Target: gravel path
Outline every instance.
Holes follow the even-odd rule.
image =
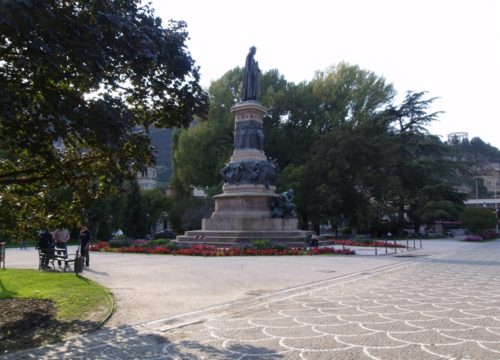
[[[191,259],[191,266],[207,269],[198,282],[202,293],[206,287],[203,280],[211,281],[213,269],[222,276],[228,271],[226,284],[223,280],[208,293],[204,307],[197,307],[198,302],[187,299],[189,312],[164,313],[174,315],[132,326],[120,326],[101,330],[90,335],[75,338],[61,344],[6,356],[6,359],[56,358],[91,359],[361,359],[500,359],[500,241],[483,244],[470,244],[447,241],[427,246],[425,251],[401,254],[403,257],[371,257],[233,258],[233,264],[213,262],[208,258]],[[245,282],[252,271],[266,274],[265,279],[287,279],[279,273],[284,270],[294,273],[303,266],[309,267],[310,273],[326,274],[326,278],[296,286],[281,286],[281,290],[237,297],[224,304],[217,304],[217,292],[237,294],[231,287],[239,282],[231,277],[239,274]],[[319,264],[298,261],[299,265],[281,263],[278,259],[317,259]],[[252,260],[261,266],[245,268],[245,272],[237,269]],[[260,288],[272,287],[272,280],[265,280]],[[150,293],[147,282],[141,291]],[[265,264],[276,271],[265,272]],[[175,273],[182,279],[182,267]],[[334,273],[319,272],[319,269],[336,271]],[[340,267],[341,259],[351,260]],[[100,263],[96,255],[95,268]],[[245,292],[253,287],[248,283]],[[176,295],[186,296],[190,291]],[[422,256],[404,257],[409,254]],[[193,285],[186,283],[186,289]]]

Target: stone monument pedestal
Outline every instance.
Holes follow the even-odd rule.
[[[276,193],[275,181],[277,169],[272,161],[268,160],[263,151],[263,142],[262,119],[267,110],[257,102],[252,100],[238,103],[230,109],[235,117],[235,146],[230,161],[222,171],[225,178],[223,193],[213,197],[215,204],[215,209],[210,218],[202,219],[202,230],[188,231],[177,239],[180,243],[197,244],[203,243],[222,247],[246,245],[257,239],[269,239],[272,243],[290,246],[304,246],[306,237],[312,232],[297,230],[297,218],[273,218],[270,203],[281,196]]]

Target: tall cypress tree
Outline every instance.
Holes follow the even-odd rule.
[[[142,202],[139,186],[136,180],[131,183],[130,190],[127,197],[127,205],[124,212],[124,231],[127,236],[134,238],[139,238],[144,237],[148,230],[147,227],[147,219]]]

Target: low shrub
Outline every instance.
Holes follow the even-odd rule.
[[[110,248],[118,248],[129,247],[133,245],[133,240],[127,237],[122,238],[115,237],[108,242]]]
[[[159,238],[157,239],[156,239],[149,241],[149,244],[152,246],[164,246],[170,244],[171,240],[164,238]]]
[[[489,240],[494,239],[498,237],[498,234],[494,231],[482,231],[484,232],[480,232],[479,235],[481,237],[485,240]]]
[[[256,239],[251,242],[251,246],[254,248],[259,249],[264,249],[272,247],[270,240],[266,239]]]
[[[181,244],[177,242],[172,241],[164,245],[167,248],[172,251],[175,251],[182,248]]]
[[[144,247],[149,246],[149,241],[144,239],[137,239],[133,241],[132,244],[134,246]]]
[[[467,235],[465,239],[465,241],[482,241],[484,240],[481,236],[477,235]]]
[[[277,251],[282,251],[286,250],[286,246],[278,244],[277,244],[273,246],[273,249]]]

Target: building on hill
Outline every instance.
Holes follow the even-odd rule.
[[[452,132],[454,133],[450,133],[447,135],[448,143],[451,144],[457,144],[465,142],[469,141],[468,140],[468,133],[466,132]]]
[[[144,190],[149,190],[154,189],[158,187],[157,172],[156,167],[148,167],[145,169],[137,175],[137,181],[139,185],[140,188]]]

